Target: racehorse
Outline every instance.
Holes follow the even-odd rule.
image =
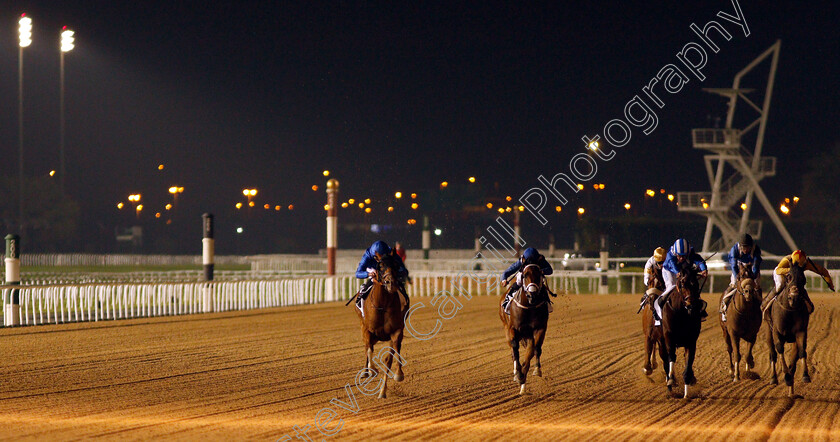
[[[696,344],[701,328],[701,316],[704,309],[704,302],[700,298],[700,286],[697,279],[697,268],[693,265],[680,271],[677,277],[677,286],[668,296],[662,307],[662,332],[667,360],[663,359],[663,367],[666,373],[666,385],[670,393],[675,384],[674,375],[674,366],[676,359],[676,350],[680,347],[685,348],[686,366],[683,374],[684,388],[684,399],[689,397],[689,386],[696,383],[693,367],[696,349]]]
[[[733,376],[733,382],[738,382],[740,378],[740,363],[741,359],[740,344],[741,338],[747,342],[746,367],[749,372],[754,366],[754,360],[752,352],[761,323],[761,306],[762,296],[760,287],[748,264],[740,263],[735,286],[736,291],[733,295],[725,314],[726,320],[719,316],[721,327],[729,356],[729,374]]]
[[[788,395],[794,398],[794,388],[793,381],[798,359],[803,359],[803,370],[802,381],[806,383],[810,382],[807,361],[807,332],[810,314],[803,299],[805,281],[804,270],[796,265],[791,265],[786,277],[786,284],[773,302],[766,308],[771,309],[766,320],[768,324],[767,340],[769,348],[772,378],[771,384],[778,384],[776,369],[777,353],[781,358],[781,362],[785,382],[789,389]],[[795,343],[795,349],[790,366],[786,361],[784,351],[784,343]]]
[[[505,329],[507,341],[512,350],[514,380],[520,384],[520,394],[524,394],[531,357],[536,357],[534,375],[542,377],[540,361],[541,349],[546,331],[549,312],[547,289],[544,285],[542,272],[538,265],[530,264],[524,267],[521,272],[522,283],[520,288],[513,296],[510,302],[509,315],[505,313],[504,306],[500,304],[499,313]],[[520,343],[526,346],[524,362],[520,363]]]
[[[402,369],[403,361],[399,355],[404,331],[404,314],[400,299],[401,295],[398,288],[398,262],[394,257],[396,252],[392,250],[390,254],[383,255],[375,254],[379,265],[377,275],[373,279],[373,285],[363,304],[364,316],[359,309],[355,309],[360,320],[362,339],[366,349],[366,369],[376,370],[373,365],[375,363],[386,372],[382,377],[378,398],[386,398],[387,379],[390,375],[399,383],[405,378]],[[396,352],[397,362],[396,372],[391,370],[394,354],[389,351],[379,359],[374,358],[374,343],[390,341],[390,348]]]
[[[649,376],[656,367],[656,355],[654,354],[657,344],[659,344],[660,357],[665,361],[664,346],[662,342],[662,331],[661,326],[655,326],[654,309],[654,302],[663,291],[665,287],[664,281],[660,272],[654,271],[648,282],[648,286],[642,311],[642,327],[645,339],[645,362],[643,368],[644,374]]]

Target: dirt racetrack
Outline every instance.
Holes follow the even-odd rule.
[[[4,439],[56,439],[277,440],[289,435],[295,441],[295,426],[314,440],[436,439],[441,440],[671,439],[786,440],[840,439],[840,348],[837,329],[840,295],[814,294],[816,310],[811,322],[808,351],[813,383],[803,385],[797,372],[797,392],[804,398],[788,399],[784,386],[769,386],[766,343],[757,344],[757,378],[733,384],[726,372],[726,356],[716,316],[705,322],[698,346],[696,397],[690,400],[667,398],[661,366],[650,379],[642,375],[642,342],[636,295],[561,296],[551,317],[543,357],[544,378],[529,377],[529,393],[521,397],[511,375],[510,355],[496,311],[497,297],[473,297],[453,319],[444,322],[440,334],[424,342],[407,335],[403,344],[405,382],[390,382],[389,398],[380,401],[351,387],[359,409],[355,414],[329,402],[333,398],[350,403],[344,384],[352,384],[364,360],[355,313],[340,303],[229,313],[17,328],[0,330],[0,435]],[[438,313],[427,307],[413,316],[417,329],[430,330]],[[323,413],[320,424],[335,434],[326,438],[315,429],[318,411],[329,407],[337,413],[331,423]],[[713,313],[719,295],[705,296]],[[416,298],[412,301],[430,306],[429,298]]]

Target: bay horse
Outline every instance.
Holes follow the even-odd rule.
[[[689,398],[689,386],[697,383],[693,368],[696,350],[696,343],[700,333],[702,314],[704,307],[703,302],[700,298],[700,286],[697,278],[698,274],[696,266],[691,265],[681,270],[677,277],[677,286],[668,296],[662,307],[662,319],[661,324],[667,359],[663,359],[663,368],[666,374],[666,384],[669,394],[675,384],[674,375],[674,367],[676,360],[676,350],[681,347],[685,349],[686,366],[683,373],[684,389],[684,398]]]
[[[729,356],[729,374],[733,376],[733,382],[738,382],[740,378],[740,363],[741,359],[740,344],[741,338],[747,342],[746,363],[746,368],[749,372],[754,366],[753,349],[762,320],[761,313],[762,292],[749,264],[739,263],[739,268],[735,286],[735,292],[729,302],[725,315],[725,320],[719,315],[720,323]]]
[[[662,276],[661,271],[654,271],[648,282],[644,303],[642,309],[642,325],[645,341],[645,362],[643,368],[644,375],[651,375],[656,366],[656,356],[654,353],[658,343],[660,356],[665,361],[664,346],[662,342],[662,331],[661,326],[655,326],[654,307],[654,303],[665,288],[665,284]]]
[[[373,285],[363,304],[364,315],[358,308],[354,308],[360,320],[362,339],[366,349],[366,368],[376,370],[373,362],[378,362],[384,365],[386,373],[381,373],[382,377],[378,398],[386,398],[387,379],[393,372],[393,379],[399,383],[405,378],[402,369],[403,361],[399,355],[404,331],[404,314],[401,302],[401,295],[398,288],[398,263],[394,250],[390,254],[382,255],[376,254],[376,258],[379,264],[377,274],[373,279]],[[374,343],[390,341],[390,349],[396,350],[397,360],[396,372],[391,370],[394,354],[387,352],[380,361],[374,359]]]
[[[807,361],[807,332],[810,314],[803,298],[805,291],[805,281],[804,270],[796,265],[791,265],[790,269],[786,276],[786,284],[773,302],[766,308],[771,309],[766,320],[768,324],[767,341],[769,349],[771,366],[771,384],[778,384],[776,369],[777,353],[781,358],[782,367],[785,382],[789,389],[788,393],[790,397],[794,397],[794,376],[798,359],[803,359],[803,370],[802,381],[806,383],[810,382]],[[792,360],[789,366],[786,361],[784,351],[785,343],[794,343],[794,350]]]
[[[500,303],[499,312],[505,331],[508,344],[512,351],[514,380],[520,385],[520,394],[524,394],[527,377],[530,367],[530,361],[535,355],[535,376],[542,376],[540,363],[541,349],[546,332],[549,313],[549,306],[548,291],[543,282],[543,274],[539,266],[535,264],[528,264],[521,271],[521,287],[513,296],[510,302],[509,315],[505,313],[504,306]],[[520,342],[526,347],[524,361],[520,364]]]

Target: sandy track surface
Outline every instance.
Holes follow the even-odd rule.
[[[638,296],[561,296],[551,317],[543,354],[543,378],[529,377],[529,393],[520,397],[511,373],[510,355],[496,311],[497,297],[475,297],[432,338],[423,342],[407,335],[403,344],[406,379],[400,384],[391,381],[388,400],[363,395],[352,385],[364,359],[355,313],[338,303],[256,311],[10,329],[0,330],[0,438],[55,439],[277,440],[288,434],[295,441],[295,425],[315,441],[325,437],[315,429],[317,412],[330,406],[337,414],[331,423],[322,415],[322,426],[337,432],[326,440],[436,439],[447,440],[662,439],[806,440],[840,438],[840,355],[837,330],[840,296],[817,293],[809,338],[809,361],[813,383],[803,385],[797,372],[797,392],[804,398],[789,400],[784,386],[769,385],[766,343],[756,345],[757,375],[733,385],[726,371],[727,356],[716,316],[705,322],[698,346],[696,398],[686,400],[667,397],[661,367],[649,378],[642,374],[641,318],[635,314]],[[415,327],[430,330],[438,316],[434,308],[424,308],[414,315]],[[359,410],[355,413],[329,403],[333,398],[350,404],[345,385],[350,384]],[[707,296],[712,314],[719,296]],[[430,299],[415,298],[413,302],[430,306]]]

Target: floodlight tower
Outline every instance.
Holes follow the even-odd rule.
[[[776,175],[776,157],[762,157],[762,148],[777,66],[781,41],[777,41],[734,76],[732,88],[703,89],[708,92],[720,95],[728,99],[728,110],[725,128],[704,129],[700,128],[692,130],[693,147],[711,152],[704,156],[705,166],[712,192],[677,192],[678,211],[695,213],[708,218],[702,248],[705,253],[724,250],[736,242],[740,234],[746,232],[757,238],[761,236],[762,224],[761,220],[750,220],[753,197],[757,198],[791,250],[798,248],[759,184],[762,179]],[[772,55],[762,108],[757,105],[746,96],[754,90],[741,88],[741,78]],[[758,117],[742,129],[733,128],[734,115],[739,98],[758,113]],[[755,143],[751,152],[744,144],[744,135],[755,129]],[[712,241],[715,227],[720,231],[721,236]]]

